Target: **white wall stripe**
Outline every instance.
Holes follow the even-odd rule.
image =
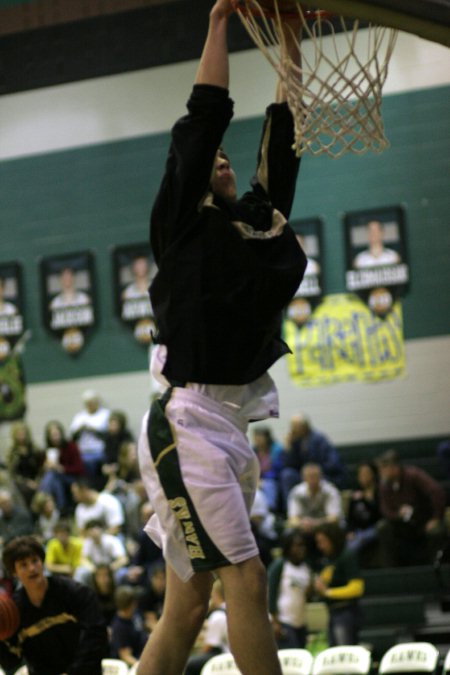
[[[8,159],[135,137],[166,131],[183,110],[195,75],[197,61],[178,64],[25,92],[0,97],[0,160]],[[386,95],[424,88],[450,84],[450,49],[404,33],[400,33],[385,89]],[[236,102],[236,119],[262,115],[267,104],[271,102],[276,79],[271,67],[257,49],[231,55],[231,93]]]
[[[280,391],[281,418],[270,423],[279,439],[284,439],[290,416],[301,411],[307,413],[314,424],[328,434],[336,443],[341,444],[443,435],[450,433],[450,420],[448,414],[448,403],[450,399],[450,336],[407,341],[406,346],[407,375],[392,382],[372,384],[348,383],[316,388],[300,388],[292,383],[288,375],[286,359],[280,360],[270,371]],[[126,411],[133,432],[138,433],[142,416],[149,405],[150,377],[147,371],[85,378],[68,381],[33,384],[28,386],[28,420],[37,438],[41,439],[43,427],[48,419],[60,419],[66,426],[81,406],[81,394],[86,389],[94,389],[100,393],[109,407]]]

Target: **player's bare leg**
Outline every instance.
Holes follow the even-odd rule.
[[[212,575],[208,572],[197,573],[187,582],[182,582],[177,576],[171,567],[167,564],[167,582],[163,613],[148,641],[141,656],[139,663],[138,675],[182,675],[189,655],[206,616],[213,580]]]
[[[221,568],[217,572],[224,587],[227,615],[229,639],[231,651],[243,675],[281,675],[281,669],[277,656],[277,649],[268,613],[266,572],[258,556],[239,564]]]

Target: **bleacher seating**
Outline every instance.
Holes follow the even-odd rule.
[[[347,467],[347,480],[344,488],[353,489],[357,488],[356,471],[359,462],[363,459],[375,459],[386,450],[395,448],[404,463],[414,465],[424,470],[441,483],[446,491],[447,497],[447,503],[450,507],[450,480],[443,475],[441,465],[437,456],[436,450],[439,443],[448,439],[444,436],[435,436],[415,439],[407,439],[373,442],[365,444],[341,445],[338,448],[342,460]]]
[[[450,649],[446,654],[443,666],[443,671],[442,675],[450,675]]]
[[[313,656],[305,649],[285,649],[277,651],[280,662],[283,675],[310,675],[313,662]]]
[[[436,594],[439,590],[438,582],[436,574],[431,565],[391,568],[368,569],[361,571],[365,582],[365,596],[375,596],[401,594],[421,594],[430,596]],[[446,565],[448,567],[450,573],[450,565]]]
[[[240,671],[235,663],[233,656],[230,654],[218,654],[220,655],[213,656],[203,667],[201,671],[201,675],[215,675],[216,673],[222,675],[240,675]]]
[[[371,653],[363,646],[345,646],[331,647],[318,654],[314,660],[312,672],[312,675],[369,675],[371,668]]]
[[[123,660],[107,658],[102,660],[102,675],[128,675],[129,670],[128,666]]]
[[[439,657],[439,653],[435,646],[430,643],[424,642],[413,642],[395,645],[388,650],[383,656],[379,666],[378,675],[389,675],[398,673],[409,674],[428,673],[432,674],[436,672],[438,665]]]
[[[437,582],[431,566],[406,568],[389,568],[363,571],[363,577],[366,585],[365,594],[360,602],[362,613],[362,627],[359,634],[360,642],[369,646],[372,651],[374,660],[379,661],[386,650],[398,641],[413,640],[416,630],[423,627],[426,622],[425,610],[427,597],[437,590]]]
[[[407,458],[412,460],[415,459],[429,457],[436,457],[436,450],[439,443],[443,441],[448,440],[448,436],[435,436],[431,437],[417,438],[374,442],[345,445],[339,445],[338,449],[342,459],[346,463],[356,463],[364,459],[374,459],[388,449],[394,448],[404,460]]]

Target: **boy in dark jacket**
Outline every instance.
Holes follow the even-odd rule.
[[[107,632],[103,617],[92,589],[61,576],[45,577],[43,564],[45,556],[44,548],[33,535],[14,538],[5,547],[3,554],[3,563],[7,571],[18,579],[22,586],[14,595],[14,600],[20,609],[20,627],[14,636],[0,645],[0,664],[5,668],[16,668],[24,662],[32,675],[101,675],[101,660],[108,656]]]

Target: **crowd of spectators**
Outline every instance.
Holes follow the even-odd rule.
[[[394,449],[359,463],[352,488],[348,470],[331,440],[314,428],[304,414],[292,417],[285,440],[275,439],[269,427],[255,426],[251,440],[260,464],[261,479],[251,516],[252,526],[269,578],[269,606],[279,647],[303,647],[308,639],[304,605],[311,597],[327,602],[330,619],[328,640],[331,645],[356,642],[360,619],[358,601],[364,592],[359,566],[372,567],[430,563],[447,536],[444,516],[446,497],[441,485],[420,468],[403,464]],[[164,600],[165,570],[162,554],[142,530],[153,512],[139,474],[135,440],[122,411],[108,411],[94,391],[83,393],[83,410],[75,414],[68,430],[57,420],[48,421],[43,430],[43,444],[37,443],[25,421],[12,424],[9,452],[0,468],[0,549],[16,536],[36,534],[44,548],[46,573],[74,580],[92,589],[108,627],[109,655],[133,665],[160,616]],[[211,602],[211,613],[202,642],[189,663],[188,673],[198,672],[207,658],[226,649],[225,604],[221,587],[216,584]],[[0,569],[1,584],[6,587],[12,584],[5,571]]]

